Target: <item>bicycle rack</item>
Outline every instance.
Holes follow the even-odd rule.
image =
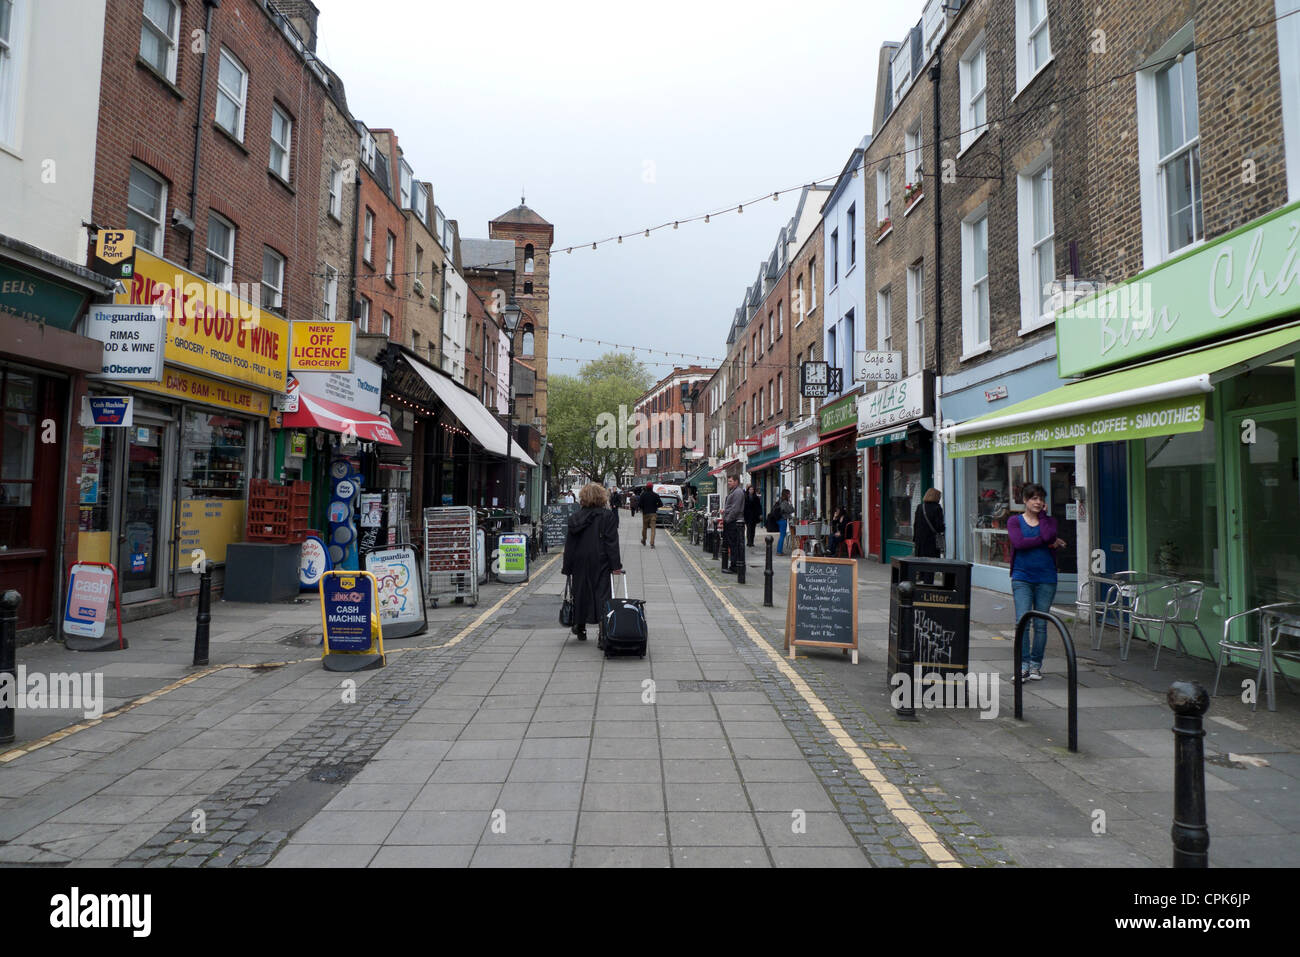
[[[1064,623],[1056,616],[1050,613],[1031,610],[1023,615],[1018,622],[1013,645],[1014,660],[1013,669],[1015,716],[1016,720],[1023,720],[1021,667],[1024,635],[1028,623],[1033,619],[1042,619],[1053,624],[1063,640],[1067,659],[1068,677],[1068,750],[1078,753],[1077,704],[1077,663],[1073,641]]]

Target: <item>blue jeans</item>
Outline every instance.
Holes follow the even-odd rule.
[[[787,533],[788,523],[785,519],[778,520],[778,527],[780,535],[776,550],[778,554],[784,554],[784,541]]]
[[[1057,582],[1035,583],[1013,580],[1012,585],[1017,623],[1030,610],[1049,612],[1057,587]],[[1047,639],[1046,621],[1039,619],[1031,621],[1032,643],[1027,635],[1023,644],[1021,670],[1041,669],[1043,662]]]

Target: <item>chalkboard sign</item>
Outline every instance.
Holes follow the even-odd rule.
[[[546,545],[548,549],[557,546],[563,546],[566,538],[569,516],[579,510],[579,504],[571,502],[557,502],[546,505],[543,514],[543,532]]]
[[[857,562],[852,559],[804,557],[792,562],[784,644],[793,660],[798,645],[841,649],[846,654],[851,652],[853,665],[858,663],[858,649]]]

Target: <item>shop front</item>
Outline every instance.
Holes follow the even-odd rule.
[[[976,461],[990,488],[1009,472],[1012,507],[1018,465],[1070,442],[1088,446],[1087,516],[1093,567],[1099,575],[1130,569],[1186,582],[1201,594],[1200,627],[1212,644],[1225,616],[1270,603],[1300,600],[1300,550],[1296,546],[1300,515],[1300,437],[1297,421],[1297,356],[1300,352],[1300,283],[1295,282],[1293,238],[1300,226],[1300,204],[1293,204],[1063,311],[1057,323],[1060,374],[1086,378],[994,414],[945,430],[949,455]],[[1103,520],[1121,508],[1126,516],[1121,529]],[[1106,471],[1124,468],[1126,482],[1107,481]],[[1078,514],[1080,488],[1064,504]],[[1194,638],[1188,647],[1203,656],[1206,652]],[[1010,463],[994,471],[999,459]]]
[[[214,585],[223,582],[227,546],[243,541],[250,481],[265,476],[273,395],[285,390],[288,343],[287,322],[173,264],[137,250],[134,271],[117,303],[126,306],[162,305],[160,316],[166,327],[160,381],[149,381],[142,365],[139,379],[111,376],[95,384],[91,394],[130,396],[133,408],[132,424],[125,427],[87,427],[83,430],[78,560],[111,562],[118,568],[123,605],[196,594],[204,561],[214,563]]]
[[[824,406],[821,411],[821,427],[820,432],[823,512],[826,518],[832,518],[836,509],[843,510],[846,531],[850,524],[861,521],[863,501],[862,456],[856,448],[857,402],[859,395],[854,392]]]
[[[866,455],[866,491],[867,511],[864,551],[884,563],[913,553],[913,519],[924,494],[933,485],[933,374],[925,371],[857,397],[857,450]]]
[[[757,437],[758,445],[757,450],[749,454],[746,467],[751,482],[758,492],[762,502],[764,515],[771,510],[773,503],[779,499],[781,472],[775,465],[776,461],[780,456],[780,426],[774,426],[765,430]]]
[[[111,293],[112,282],[83,268],[10,237],[0,236],[0,405],[5,423],[0,435],[0,592],[15,588],[23,598],[16,617],[21,641],[38,640],[50,634],[62,589],[62,563],[75,544],[80,448],[73,433],[87,376],[101,369],[102,344],[78,333],[90,299]]]

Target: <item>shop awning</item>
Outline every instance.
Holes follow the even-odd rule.
[[[401,445],[387,416],[364,412],[315,396],[298,391],[298,411],[284,413],[282,422],[285,428],[320,428],[339,433],[354,433],[358,439],[396,446]]]
[[[747,470],[750,474],[772,467],[778,458],[778,449],[772,448],[755,454],[751,454],[747,463]]]
[[[837,433],[819,441],[774,459],[761,465],[759,469],[775,466],[783,462],[810,454],[828,443],[837,441],[842,437],[842,433]]]
[[[431,387],[451,413],[457,418],[487,452],[504,457],[507,453],[507,432],[493,415],[475,396],[459,387],[454,381],[416,362],[408,362],[409,366]],[[529,467],[536,467],[535,463],[517,442],[510,442],[510,457]]]
[[[998,411],[940,431],[951,458],[1108,441],[1120,441],[1198,431],[1204,426],[1206,397],[1220,381],[1294,354],[1300,347],[1300,325],[1293,325],[1076,382]]]
[[[876,446],[904,440],[907,435],[908,429],[905,424],[902,428],[893,427],[864,435],[858,437],[856,447],[859,451]]]
[[[681,484],[688,485],[694,485],[703,479],[707,478],[710,474],[709,468],[706,464],[700,466],[690,473]]]
[[[737,459],[733,459],[715,469],[712,470],[708,473],[712,476],[717,476],[721,474],[731,467],[737,464],[739,460]]]

